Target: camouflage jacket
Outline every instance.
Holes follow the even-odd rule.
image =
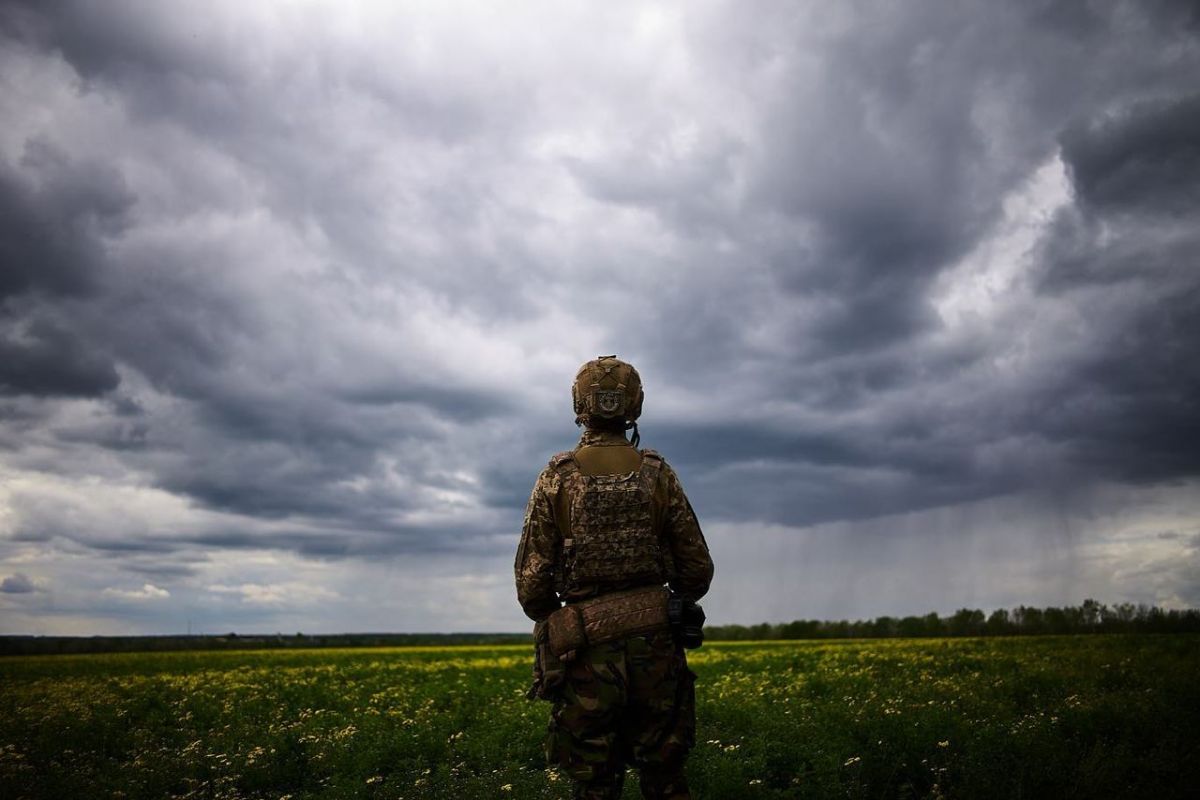
[[[569,500],[564,482],[553,460],[536,480],[527,508],[514,568],[518,599],[526,615],[538,622],[560,607],[562,602],[633,587],[621,582],[579,587],[562,592],[560,569],[563,540],[570,536]],[[665,553],[669,588],[689,599],[697,600],[707,592],[713,573],[713,564],[696,517],[674,471],[664,461],[658,472],[652,499],[653,520],[669,552]],[[601,446],[630,446],[622,434],[587,430],[583,435],[577,448]]]

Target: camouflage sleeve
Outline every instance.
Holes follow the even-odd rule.
[[[550,470],[545,470],[539,477],[533,489],[526,511],[520,543],[518,547],[514,567],[517,596],[525,614],[535,621],[540,621],[561,606],[554,588],[554,570],[560,539],[547,491],[554,478]]]
[[[665,534],[673,556],[675,568],[670,584],[672,590],[691,600],[698,600],[708,591],[714,572],[713,562],[695,514],[674,471],[664,464],[663,472],[666,483],[667,499],[665,519]]]

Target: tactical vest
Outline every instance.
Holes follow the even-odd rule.
[[[607,585],[663,584],[667,579],[662,545],[655,527],[651,501],[663,461],[655,451],[644,450],[639,470],[622,474],[585,475],[570,452],[560,454],[551,462],[568,496],[568,518],[562,527],[563,545],[557,572],[559,593],[570,592],[584,588],[599,588],[602,592]]]

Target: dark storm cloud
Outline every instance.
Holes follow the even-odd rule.
[[[655,429],[654,444],[672,455],[672,462],[683,474],[696,477],[689,487],[696,495],[695,505],[709,516],[721,519],[766,519],[785,524],[804,525],[835,520],[863,519],[894,513],[968,501],[1018,488],[1020,480],[980,464],[954,439],[942,439],[927,431],[905,436],[899,424],[859,427],[848,430],[767,430],[750,423],[742,426],[662,426]],[[724,466],[713,470],[714,454],[718,454]]]
[[[735,398],[780,408],[776,415],[751,413],[735,428],[703,417],[686,429],[644,426],[645,438],[681,462],[713,501],[712,512],[737,519],[753,516],[795,524],[880,514],[964,501],[1053,481],[1158,479],[1196,474],[1196,372],[1186,354],[1198,344],[1195,267],[1200,241],[1181,221],[1196,204],[1196,101],[1190,78],[1200,66],[1193,5],[1094,5],[1071,15],[1019,5],[884,11],[869,25],[833,26],[812,82],[811,41],[763,32],[798,28],[746,26],[765,63],[797,65],[764,97],[763,148],[753,153],[747,205],[738,208],[743,289],[711,295],[712,285],[686,286],[665,303],[666,335],[651,339],[656,370],[695,391],[697,407],[736,408]],[[997,225],[1006,196],[1060,148],[1075,193],[1035,255],[1036,294],[999,326],[946,347],[944,325],[930,303],[933,284]],[[1037,365],[1039,351],[1052,352],[1062,332],[1042,325],[1033,312],[1039,306],[1082,315],[1085,340],[1056,363]],[[973,384],[1024,335],[1032,338],[1035,370],[992,379],[984,396]],[[754,274],[765,266],[776,294],[757,292]],[[834,415],[788,419],[787,405]],[[661,203],[659,217],[672,225],[680,205]],[[754,210],[773,214],[774,225],[756,224]],[[755,367],[756,350],[774,355]],[[738,301],[754,296],[752,313]],[[819,436],[800,433],[815,424]]]
[[[0,262],[5,267],[0,274],[0,298],[32,290],[71,296],[96,292],[101,283],[98,273],[102,266],[103,238],[119,233],[128,222],[128,215],[134,200],[119,172],[104,164],[76,161],[49,140],[38,138],[26,141],[19,171],[0,162],[0,218],[5,229],[0,245]]]
[[[1200,97],[1187,94],[1172,98],[1139,102],[1074,123],[1063,135],[1063,153],[1079,205],[1062,213],[1045,246],[1040,286],[1049,295],[1078,304],[1105,320],[1104,328],[1097,327],[1095,346],[1056,387],[1056,396],[1046,398],[1049,410],[1044,419],[1046,434],[1071,442],[1080,459],[1127,480],[1154,480],[1195,474],[1200,468],[1200,373],[1192,354],[1200,340],[1200,239],[1195,227],[1200,167]]]
[[[1193,214],[1200,203],[1200,94],[1143,102],[1099,118],[1083,120],[1065,131],[1062,137],[1063,158],[1069,168],[1079,201],[1090,210],[1098,213],[1122,211],[1147,214]]]
[[[411,489],[347,488],[343,483],[357,476],[369,481],[380,473],[380,459],[398,446],[416,458],[429,450],[430,435],[412,432],[448,421],[493,416],[511,405],[499,393],[454,385],[393,366],[383,378],[353,376],[355,364],[328,377],[328,386],[257,383],[259,375],[307,368],[307,352],[270,353],[268,339],[289,350],[264,315],[304,330],[306,309],[288,309],[286,298],[248,296],[222,279],[263,255],[225,235],[193,239],[183,230],[183,241],[156,240],[124,249],[120,272],[96,283],[101,318],[88,332],[149,381],[149,391],[184,401],[171,418],[149,414],[143,423],[69,429],[56,434],[61,442],[90,443],[114,450],[145,449],[153,484],[207,508],[268,519],[299,515],[331,526],[396,531],[389,517],[422,501]],[[278,144],[285,104],[261,104],[257,86],[243,86],[242,66],[230,61],[233,49],[199,47],[171,20],[132,6],[99,12],[87,5],[50,17],[25,10],[23,41],[57,49],[90,89],[118,100],[135,114],[164,120],[209,140],[204,143],[235,153],[240,166],[286,194],[282,181],[309,176],[327,196],[311,210],[321,228],[350,241],[369,241],[376,235],[353,215],[371,216],[370,200],[319,176],[322,162]],[[0,371],[0,382],[28,393],[108,391],[118,384],[114,367],[78,345],[58,327],[26,324],[7,354],[14,356]],[[80,178],[43,202],[52,212],[49,234],[35,241],[68,241],[75,219],[106,221],[128,206],[91,202],[108,198]],[[96,242],[67,251],[48,274],[30,273],[46,285],[55,274],[92,279],[96,271],[88,261],[103,249]],[[143,206],[145,226],[188,224],[189,203],[173,199],[164,207]],[[283,227],[309,223],[306,190],[291,196],[269,195],[270,203],[295,203],[292,208],[271,208]],[[410,470],[419,491],[439,488],[437,468]],[[260,546],[289,546],[287,537],[261,537]],[[133,395],[123,399],[126,408],[144,408],[146,403]],[[60,292],[72,288],[65,278],[51,285]],[[316,545],[297,539],[293,543],[306,552]],[[352,203],[329,199],[330,187]],[[188,152],[169,154],[186,163]],[[16,288],[31,289],[32,277]],[[352,246],[342,256],[363,253]],[[331,553],[345,544],[320,548]],[[26,172],[38,166],[27,159]]]
[[[6,325],[5,339],[0,340],[0,391],[38,395],[91,396],[107,393],[119,384],[119,377],[111,360],[102,351],[92,348],[80,337],[61,327],[59,322],[43,319],[32,319],[23,327],[19,323]]]
[[[288,447],[229,442],[231,447],[237,447],[242,451],[226,461],[216,454],[207,454],[199,463],[163,470],[160,482],[161,488],[188,496],[201,505],[266,518],[286,517],[290,515],[323,516],[336,519],[352,516],[361,520],[365,513],[354,509],[355,502],[362,502],[368,515],[374,509],[373,502],[389,501],[389,508],[396,504],[398,498],[366,497],[349,489],[338,489],[335,484],[341,477],[369,471],[369,465],[360,463],[374,455],[368,451],[347,460],[328,450],[324,458],[317,458],[311,446]]]
[[[999,4],[809,7],[780,5],[749,16],[733,5],[684,13],[674,37],[639,52],[630,8],[593,25],[520,20],[492,36],[448,18],[378,20],[382,39],[322,11],[188,14],[153,3],[10,5],[0,15],[3,54],[45,83],[46,122],[31,111],[0,150],[0,390],[13,397],[0,410],[13,467],[43,474],[102,475],[181,500],[205,522],[96,533],[50,504],[24,516],[14,541],[70,539],[102,551],[165,557],[138,568],[180,578],[192,574],[164,556],[269,548],[327,559],[490,549],[517,525],[535,473],[574,437],[565,390],[575,364],[611,347],[637,363],[648,385],[643,437],[676,465],[707,519],[804,525],[951,505],[1055,481],[1183,479],[1198,472],[1196,438],[1197,238],[1188,228],[1199,184],[1196,9],[1183,3]],[[985,321],[957,328],[938,311],[934,290],[1004,222],[1007,201],[1060,152],[1072,190],[1031,252],[1027,292]],[[500,33],[531,37],[518,54]]]
[[[1157,300],[1154,308],[1140,309],[1125,319],[1120,336],[1107,340],[1107,348],[1088,359],[1073,376],[1074,380],[1052,399],[1046,419],[1047,434],[1071,442],[1079,461],[1126,480],[1160,480],[1195,474],[1200,468],[1200,372],[1190,354],[1200,338],[1200,286],[1193,286]]]
[[[762,125],[765,144],[752,163],[751,207],[807,229],[803,251],[787,240],[761,254],[783,292],[815,301],[800,330],[801,346],[816,354],[864,353],[921,335],[936,323],[925,299],[929,281],[954,258],[965,252],[994,218],[1002,195],[1018,180],[1031,159],[1046,156],[1033,142],[1029,152],[989,158],[988,147],[1008,144],[993,137],[982,115],[988,101],[1025,101],[1026,67],[1013,61],[1006,38],[995,34],[1023,28],[1027,22],[1008,9],[886,9],[869,25],[834,26],[816,35],[825,56],[815,80],[805,67],[811,43],[777,36],[772,56],[796,68],[769,97]],[[994,85],[1004,75],[1007,86]]]
[[[133,199],[118,171],[102,164],[75,161],[43,138],[27,141],[19,171],[0,161],[0,393],[42,396],[97,396],[111,391],[120,383],[112,356],[73,320],[73,307],[102,292],[105,242],[125,228]]]

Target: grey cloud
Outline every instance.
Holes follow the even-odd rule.
[[[1190,354],[1200,337],[1200,282],[1195,269],[1200,253],[1200,237],[1186,216],[1199,198],[1194,189],[1200,179],[1200,151],[1194,141],[1200,133],[1200,103],[1192,92],[1169,98],[1135,103],[1115,113],[1103,111],[1068,128],[1063,135],[1063,154],[1079,205],[1061,213],[1041,254],[1040,290],[1046,295],[1076,306],[1093,321],[1094,344],[1043,398],[1045,412],[1035,424],[1049,436],[1070,442],[1077,460],[1126,480],[1157,480],[1193,474],[1200,468],[1200,400],[1200,372]]]
[[[866,519],[883,515],[962,502],[1011,491],[1021,482],[979,463],[955,441],[939,441],[931,436],[904,438],[887,427],[850,432],[804,432],[782,429],[768,430],[749,424],[741,427],[654,429],[653,444],[662,448],[681,475],[696,507],[715,520],[755,519],[800,526],[841,519]]]
[[[135,398],[127,396],[113,396],[108,399],[111,404],[114,412],[117,416],[125,418],[132,418],[141,416],[145,413],[145,409]]]
[[[0,593],[13,594],[23,594],[35,592],[36,587],[33,581],[26,575],[22,573],[15,573],[4,578],[0,583]]]
[[[365,386],[347,389],[341,393],[341,399],[353,404],[388,406],[398,406],[397,412],[403,413],[403,407],[417,405],[453,420],[466,421],[512,414],[515,410],[513,401],[499,392],[485,392],[432,385],[397,384]]]
[[[127,563],[121,563],[121,569],[139,575],[143,575],[160,582],[170,583],[184,579],[195,577],[198,573],[198,569],[194,565],[183,563]]]
[[[1108,346],[1092,355],[1058,397],[1048,398],[1045,428],[1049,434],[1070,441],[1081,464],[1098,466],[1116,477],[1129,480],[1160,480],[1195,473],[1200,467],[1200,374],[1187,353],[1200,335],[1200,285],[1174,296],[1160,298],[1155,307],[1142,309],[1123,325],[1119,334],[1103,342]]]
[[[620,153],[596,161],[571,156],[564,159],[564,167],[589,195],[606,203],[643,209],[655,213],[684,236],[710,238],[716,233],[731,234],[737,223],[737,213],[730,200],[730,187],[742,169],[739,162],[746,157],[746,146],[732,134],[706,132],[706,138],[684,152],[671,152],[659,130],[649,129],[627,144]]]
[[[119,172],[107,165],[90,162],[76,162],[45,138],[28,141],[20,172],[0,161],[0,225],[4,226],[0,243],[0,298],[33,290],[55,294],[84,295],[99,291],[104,237],[116,234],[129,223],[128,215],[134,200]]]
[[[41,429],[51,413],[31,396],[23,395],[17,397],[7,398],[0,396],[0,430],[0,449],[15,451],[22,447],[25,441],[25,437]]]
[[[217,454],[199,461],[185,471],[165,473],[160,485],[166,490],[188,496],[203,506],[265,518],[285,517],[293,514],[335,516],[352,510],[355,498],[352,492],[327,488],[342,472],[331,465],[322,464],[315,455],[291,453],[278,448],[256,448],[259,452],[255,456],[240,455],[223,464]]]
[[[1195,59],[1195,41],[1176,24],[1180,8],[1107,8],[1076,15],[1055,14],[1018,5],[983,8],[905,7],[864,29],[856,25],[815,27],[809,39],[784,35],[798,24],[752,28],[756,47],[779,63],[798,65],[770,94],[761,129],[767,137],[754,162],[749,198],[808,228],[807,247],[799,249],[785,238],[781,252],[765,254],[782,290],[819,300],[809,305],[797,345],[806,349],[819,341],[827,354],[857,353],[922,336],[935,324],[926,301],[929,280],[966,250],[995,219],[1002,196],[1054,147],[1057,133],[1080,110],[1121,98],[1137,97],[1156,81],[1158,92],[1171,85],[1189,91],[1181,76]],[[1153,40],[1172,40],[1173,48],[1131,59],[1135,50],[1150,46],[1125,28],[1123,12],[1133,12]],[[814,50],[825,56],[815,77],[811,67]],[[1015,58],[1011,42],[1021,40],[1020,57]],[[763,42],[763,29],[779,33]]]
[[[127,538],[120,538],[98,539],[93,536],[80,535],[80,533],[70,532],[65,535],[69,538],[74,538],[78,543],[107,555],[118,557],[129,555],[152,554],[166,554],[174,552],[177,548],[172,542],[160,539],[156,539],[145,536],[131,535]]]
[[[459,522],[423,526],[348,519],[344,529],[274,531],[269,533],[242,531],[216,531],[181,539],[180,545],[200,545],[232,550],[265,549],[285,550],[309,557],[323,559],[392,557],[405,556],[419,557],[432,554],[459,553],[490,554],[494,546],[482,541],[496,532],[489,526],[470,525]]]
[[[333,486],[340,480],[370,476],[385,450],[414,443],[410,431],[446,420],[463,422],[511,410],[501,393],[449,387],[399,374],[384,382],[350,380],[330,392],[310,386],[255,385],[243,370],[261,356],[247,349],[255,339],[274,338],[255,305],[268,298],[242,296],[220,284],[213,265],[247,258],[220,239],[164,248],[140,246],[125,253],[122,273],[109,282],[101,302],[108,318],[101,333],[126,364],[144,374],[159,391],[189,401],[188,424],[204,426],[206,434],[188,438],[188,460],[156,458],[157,485],[192,498],[201,506],[266,517],[294,514],[359,520],[382,515],[358,510],[363,502],[386,502],[389,510],[413,504],[395,494],[366,498]],[[281,146],[279,137],[292,135],[281,119],[311,105],[311,98],[284,97],[264,104],[236,45],[237,33],[217,17],[205,34],[218,37],[220,46],[196,45],[175,16],[128,5],[100,13],[85,4],[41,15],[25,12],[25,38],[57,48],[88,84],[118,98],[132,114],[170,121],[234,154],[240,167],[263,178],[276,222],[286,227],[316,223],[369,280],[372,265],[390,255],[366,244],[379,239],[376,199],[307,150]],[[336,60],[332,105],[343,101],[337,92],[365,89],[395,116],[422,123],[445,110],[446,131],[461,129],[461,111],[404,100],[403,73],[389,82],[351,53],[325,51],[316,56]],[[60,440],[128,450],[144,448],[158,453],[185,444],[165,421],[148,419],[139,424],[63,432]],[[469,181],[460,187],[430,187],[416,210],[423,215],[432,207],[440,225],[473,224],[478,202]],[[423,269],[418,283],[453,292],[492,277],[496,265],[467,250],[453,269]],[[520,310],[512,293],[495,308],[504,314]],[[321,86],[307,83],[302,63],[295,63],[301,91]],[[275,319],[289,314],[282,301],[271,303]],[[285,48],[280,57],[303,61],[308,55]],[[426,452],[432,434],[422,434],[416,448]],[[305,369],[294,356],[287,369]],[[355,172],[369,171],[370,164],[355,164]],[[336,148],[318,148],[342,158]]]
[[[845,47],[831,47],[820,81],[792,72],[791,98],[819,99],[820,116],[795,114],[778,92],[749,198],[795,222],[797,233],[746,242],[743,269],[767,265],[784,301],[756,294],[758,315],[743,313],[736,296],[705,303],[712,285],[685,286],[666,306],[685,323],[658,340],[657,361],[671,377],[694,389],[699,405],[735,395],[738,381],[754,381],[758,401],[825,411],[833,416],[803,422],[822,426],[817,443],[789,431],[787,415],[745,422],[732,436],[706,419],[681,436],[666,429],[662,449],[696,474],[716,513],[804,523],[964,501],[1052,481],[1149,480],[1195,473],[1196,382],[1185,352],[1197,341],[1194,280],[1190,277],[1200,242],[1172,221],[1191,193],[1193,90],[1183,78],[1199,60],[1194,29],[1178,25],[1182,8],[1166,6],[1092,8],[1080,15],[1042,13],[1018,6],[925,15],[907,7],[891,25],[844,28]],[[947,350],[935,345],[942,327],[929,302],[930,282],[974,245],[998,217],[1004,195],[1060,145],[1079,205],[1067,207],[1035,255],[1036,300],[1078,311],[1092,340],[1048,374],[1031,373],[993,384],[982,397],[968,389],[990,361],[1007,352],[1025,320]],[[739,330],[763,328],[762,315],[797,360],[754,367],[754,351]],[[756,26],[751,34],[780,64],[799,57],[804,44],[767,39]],[[1119,202],[1121,213],[1141,213],[1136,225],[1103,216]],[[1152,198],[1150,189],[1168,169],[1178,170]],[[838,410],[861,411],[847,424],[837,420]],[[1126,25],[1128,12],[1139,18],[1135,34]],[[1021,59],[1013,59],[1013,40],[1022,41]],[[876,484],[872,469],[894,476]],[[1111,107],[1134,109],[1111,119]],[[756,468],[756,460],[783,466]]]
[[[109,355],[90,344],[78,335],[61,327],[61,323],[43,318],[34,318],[25,325],[18,323],[0,324],[4,336],[0,340],[0,391],[18,394],[74,396],[90,397],[106,393],[119,386],[120,378]]]
[[[1200,94],[1154,101],[1142,101],[1111,114],[1080,122],[1065,131],[1062,137],[1063,158],[1070,170],[1077,196],[1084,205],[1097,211],[1122,210],[1146,213],[1191,214],[1200,202]]]
[[[119,172],[105,164],[72,159],[58,147],[43,139],[27,141],[19,171],[0,161],[0,393],[42,396],[98,396],[113,390],[120,382],[112,356],[102,340],[97,341],[85,324],[87,314],[79,314],[79,304],[103,292],[106,243],[130,224],[129,213],[135,201]]]

